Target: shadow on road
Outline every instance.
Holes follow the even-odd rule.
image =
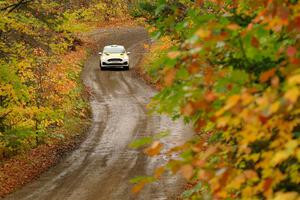
[[[103,69],[98,69],[101,71],[129,71],[129,69],[117,68],[107,68]]]

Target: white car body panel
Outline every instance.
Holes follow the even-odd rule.
[[[128,53],[123,46],[117,45],[112,45],[108,46],[105,46],[103,52],[98,54],[102,55],[100,57],[100,65],[101,69],[106,68],[124,68],[129,69],[129,58]],[[121,51],[123,52],[118,52]]]

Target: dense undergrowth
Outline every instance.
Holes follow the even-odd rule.
[[[66,135],[75,133],[73,127],[78,125],[84,119],[88,118],[88,105],[84,95],[84,89],[80,81],[81,63],[87,53],[83,50],[77,51],[82,42],[76,35],[84,31],[88,31],[91,27],[115,17],[123,16],[126,8],[126,2],[119,0],[106,1],[94,0],[86,1],[82,0],[70,1],[30,0],[7,0],[0,2],[0,125],[0,160],[7,158],[35,147],[40,144],[51,142],[53,138],[63,139]],[[64,56],[71,51],[75,53]]]
[[[149,23],[154,38],[171,38],[172,43],[160,39],[160,43],[154,48],[161,50],[153,53],[144,70],[163,88],[153,99],[150,106],[154,111],[171,115],[175,119],[181,118],[195,125],[196,134],[193,140],[181,146],[168,150],[166,154],[171,155],[179,152],[181,156],[176,160],[172,157],[166,166],[157,169],[153,177],[138,178],[133,181],[137,185],[132,189],[137,193],[145,184],[159,179],[164,171],[179,172],[193,185],[183,193],[183,199],[262,199],[295,200],[300,198],[300,116],[300,71],[299,67],[300,3],[296,0],[266,0],[252,1],[244,0],[208,1],[170,0],[148,1],[139,1],[130,9],[134,17],[143,17]],[[161,154],[162,144],[156,141],[144,151],[151,156]],[[143,140],[134,142],[135,147],[151,143],[153,139]]]

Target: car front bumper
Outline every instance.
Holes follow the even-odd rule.
[[[110,68],[110,67],[115,68],[129,67],[129,63],[127,62],[108,62],[110,63],[106,62],[101,62],[100,65],[101,67]]]

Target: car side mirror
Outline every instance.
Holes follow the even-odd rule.
[[[100,55],[102,55],[102,52],[97,53]]]
[[[127,52],[127,55],[130,55],[131,53],[132,52]]]

